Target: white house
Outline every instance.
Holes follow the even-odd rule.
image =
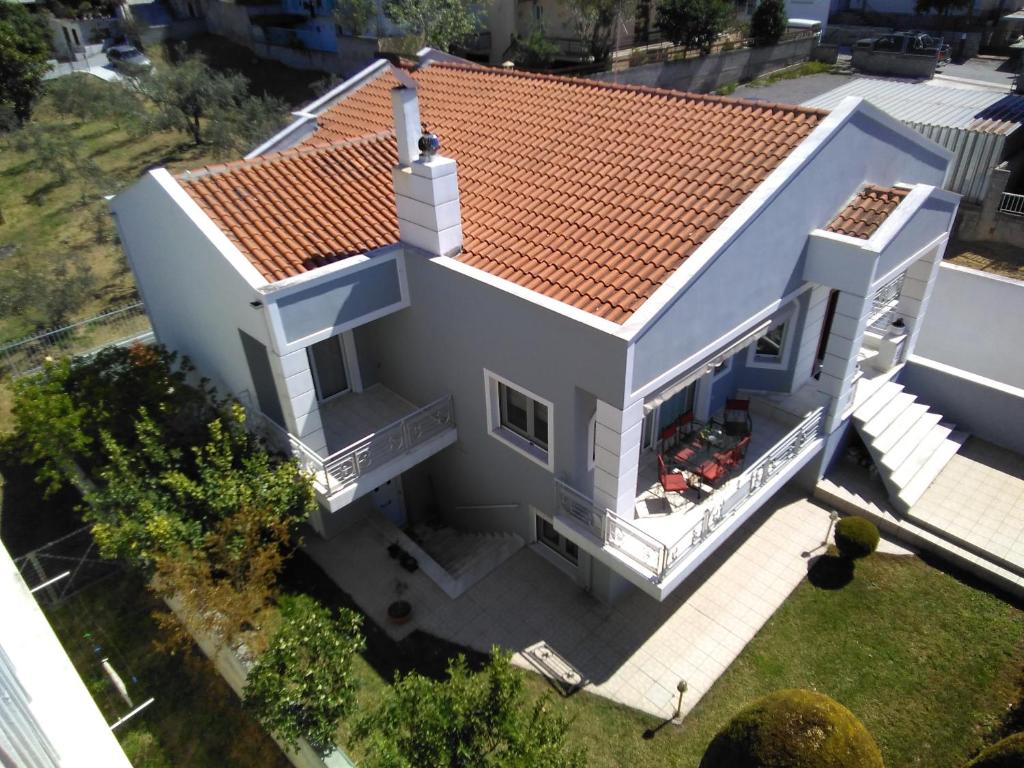
[[[241,161],[179,174],[154,170],[112,202],[121,238],[160,342],[191,357],[201,373],[250,404],[275,439],[314,473],[321,507],[312,523],[327,538],[370,513],[419,533],[421,565],[454,595],[493,563],[431,549],[430,532],[445,531],[494,554],[522,540],[553,561],[583,588],[608,601],[634,586],[661,600],[795,474],[817,479],[858,423],[898,504],[910,504],[957,447],[949,428],[894,382],[912,350],[957,208],[958,196],[940,189],[952,154],[862,100],[850,98],[832,112],[470,66],[428,52],[411,72],[379,61],[301,112],[293,124]],[[748,441],[714,428],[714,422],[742,415],[749,407]],[[658,457],[665,452],[667,475],[659,477]],[[683,479],[690,490],[665,491]]]

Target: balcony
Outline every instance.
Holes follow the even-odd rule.
[[[823,406],[815,406],[810,412],[795,418],[784,407],[800,407],[796,404],[765,401],[755,412],[754,435],[742,470],[699,500],[693,492],[667,500],[657,481],[656,454],[644,454],[638,485],[637,512],[628,520],[594,504],[590,497],[556,479],[556,529],[652,596],[662,600],[737,528],[814,456],[822,444]]]
[[[359,393],[347,393],[322,405],[321,414],[327,440],[326,455],[321,455],[252,407],[249,411],[252,428],[278,450],[292,454],[312,477],[319,503],[333,512],[454,443],[457,438],[452,395],[446,395],[422,407],[418,407],[380,384]]]

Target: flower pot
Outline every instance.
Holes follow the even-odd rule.
[[[412,612],[412,606],[408,601],[402,600],[398,600],[388,605],[387,613],[389,621],[394,624],[404,624],[410,620]]]

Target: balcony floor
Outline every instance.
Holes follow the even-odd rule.
[[[635,519],[628,522],[667,545],[673,544],[702,520],[706,510],[729,498],[736,489],[739,476],[766,454],[808,414],[820,405],[816,393],[806,387],[791,395],[769,398],[751,397],[752,438],[743,465],[715,490],[705,485],[698,500],[697,491],[691,490],[684,494],[674,493],[664,495],[658,478],[657,455],[653,450],[641,454],[636,494]]]
[[[416,410],[417,406],[381,384],[376,384],[359,393],[347,392],[321,405],[321,416],[324,427],[328,453],[334,453],[364,438],[397,421]]]

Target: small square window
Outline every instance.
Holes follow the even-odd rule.
[[[755,350],[755,355],[758,361],[769,362],[773,362],[781,360],[783,355],[783,347],[785,339],[787,323],[784,322],[772,328],[763,336],[757,339]]]
[[[550,448],[552,415],[550,402],[540,398],[486,371],[485,375],[489,433],[553,472],[553,462]]]

